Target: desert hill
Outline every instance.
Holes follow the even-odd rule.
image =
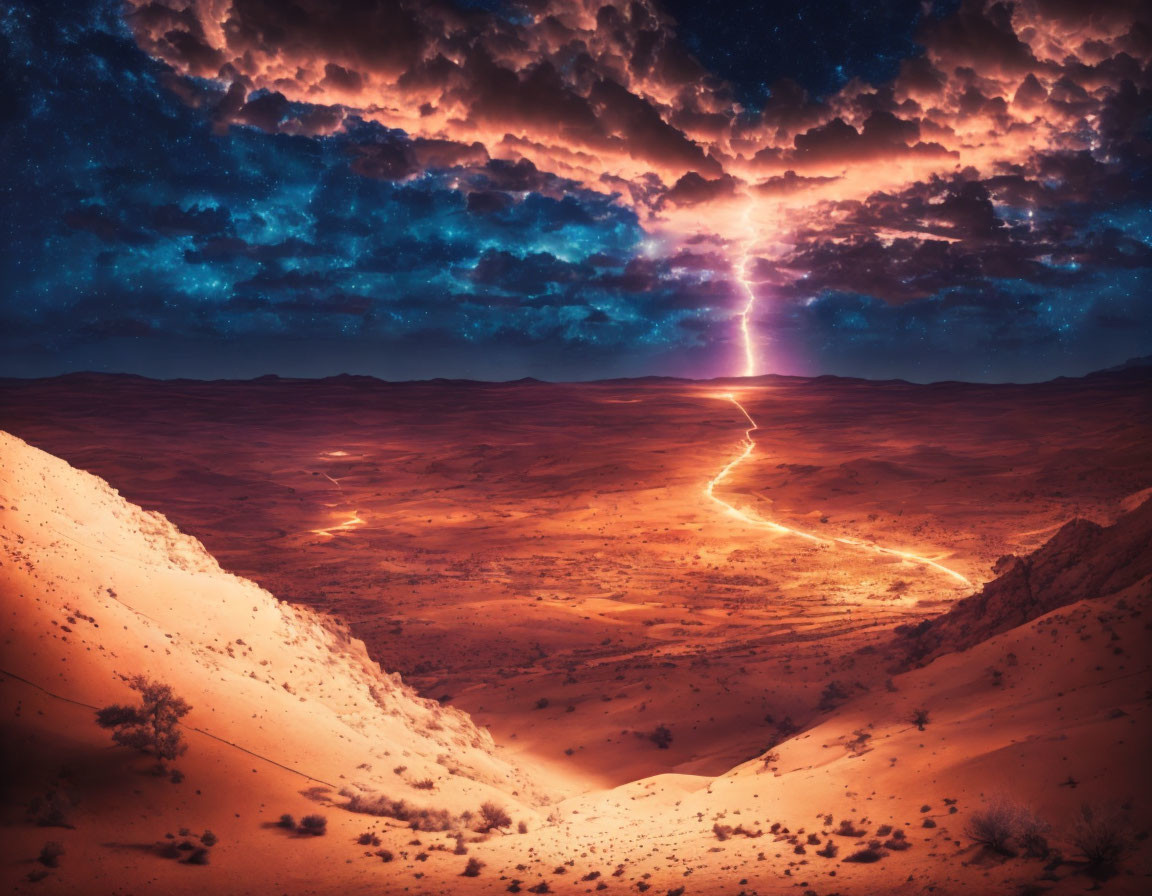
[[[5,434],[0,443],[0,643],[0,708],[7,768],[21,769],[5,795],[2,882],[12,892],[102,894],[151,890],[168,893],[453,893],[554,892],[807,894],[1080,892],[1091,884],[1072,838],[1072,819],[1085,801],[1115,811],[1132,846],[1108,893],[1145,893],[1149,877],[1149,620],[1149,576],[1095,574],[1079,582],[1077,601],[832,703],[815,723],[719,777],[655,774],[612,789],[588,789],[580,777],[511,763],[465,715],[418,697],[376,666],[335,621],[282,603],[250,582],[224,572],[199,544],[159,516],[131,505],[104,482]],[[180,783],[149,774],[150,761],[117,746],[94,724],[93,707],[132,699],[121,677],[142,672],[169,683],[192,704]],[[1000,798],[1018,801],[1050,825],[1048,858],[1004,857],[972,844],[965,831],[972,819]],[[404,801],[454,815],[446,831],[411,831],[408,820],[349,811],[349,793]],[[1053,539],[1070,569],[1084,550],[1096,565],[1133,559],[1109,547],[1109,531],[1076,526]],[[24,806],[50,789],[70,793],[68,829],[36,827],[24,819]],[[487,800],[499,801],[527,831],[483,836],[458,816]],[[166,838],[196,840],[207,827],[219,838],[205,867],[163,857]],[[275,827],[281,813],[324,813],[329,833],[306,837]],[[34,859],[48,838],[66,850],[58,868],[47,870]],[[476,877],[461,876],[470,858],[483,862]],[[1044,554],[1016,561],[1046,570]],[[918,708],[929,714],[922,731],[910,719]],[[1119,531],[1144,520],[1140,510]],[[874,861],[844,861],[862,852]]]
[[[91,881],[88,893],[113,888],[118,868],[174,826],[209,826],[222,838],[221,855],[238,846],[226,833],[242,828],[259,839],[263,823],[347,801],[339,791],[380,794],[458,813],[496,797],[520,818],[536,819],[545,792],[500,756],[490,736],[459,711],[422,698],[376,665],[336,619],[282,603],[251,582],[226,573],[196,540],[182,534],[163,517],[126,503],[109,485],[11,437],[0,433],[0,641],[0,682],[7,767],[25,769],[8,794],[5,823],[13,823],[36,794],[54,789],[77,790],[76,837],[68,838],[74,871]],[[124,679],[138,673],[167,683],[194,708],[184,722],[190,750],[176,765],[187,777],[181,784],[139,775],[139,763],[94,726],[92,708],[133,699]],[[297,846],[284,851],[282,874],[311,874],[311,858]],[[162,883],[169,893],[184,886],[178,874]],[[76,876],[59,880],[62,889],[76,888]]]
[[[943,653],[962,650],[1059,607],[1082,600],[1119,592],[1152,577],[1152,498],[1106,527],[1078,518],[1068,522],[1044,545],[1026,557],[1004,556],[997,564],[998,578],[984,585],[980,592],[955,603],[946,614],[917,624],[898,627],[897,649],[906,653],[905,663],[919,663]]]

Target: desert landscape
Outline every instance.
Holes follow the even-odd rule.
[[[1139,367],[1021,387],[772,377],[701,382],[663,379],[575,384],[376,381],[365,377],[208,383],[90,375],[3,383],[4,739],[20,778],[10,783],[5,874],[14,891],[75,892],[78,874],[109,893],[148,879],[166,892],[221,890],[471,892],[878,892],[1071,892],[1091,886],[1142,893],[1152,866],[1146,843],[1152,579],[1149,368]],[[94,709],[129,699],[132,675],[163,681],[190,704],[177,783],[155,776],[95,723]],[[1122,829],[1124,860],[1102,875],[1076,850],[1076,815],[1086,805]],[[999,810],[1046,843],[979,843],[973,825]],[[47,794],[68,794],[67,828],[45,832],[24,810]],[[281,815],[325,817],[324,839],[278,827]],[[50,870],[35,859],[48,834],[68,855]],[[266,868],[257,884],[230,877],[248,862]],[[189,847],[175,862],[162,857],[167,834]],[[193,848],[212,855],[207,868],[184,868]],[[481,804],[505,813],[487,829]]]
[[[0,893],[28,896],[585,896],[1144,896],[1152,891],[1152,12],[1147,0],[187,0],[8,0],[0,17]]]

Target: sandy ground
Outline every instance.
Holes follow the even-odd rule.
[[[335,622],[279,602],[256,585],[224,572],[196,541],[178,532],[162,517],[128,504],[103,482],[6,435],[0,437],[0,639],[5,647],[0,687],[6,779],[0,885],[18,893],[408,893],[593,892],[804,894],[1081,892],[1091,885],[1070,841],[1071,817],[1082,802],[1119,807],[1134,845],[1120,874],[1102,884],[1109,893],[1146,893],[1152,866],[1148,847],[1149,640],[1152,586],[1147,577],[1119,593],[1066,606],[958,654],[892,678],[823,712],[812,727],[719,776],[655,774],[615,788],[588,788],[578,769],[564,775],[497,746],[464,716],[418,696],[375,666]],[[169,682],[192,703],[179,784],[149,774],[150,760],[118,747],[94,723],[92,707],[132,699],[120,676],[143,671]],[[480,836],[459,820],[446,832],[415,832],[398,820],[350,812],[341,791],[349,786],[459,813],[485,799],[498,800],[526,830]],[[964,829],[975,813],[1004,797],[1027,805],[1050,825],[1049,842],[1068,862],[997,856],[972,844]],[[36,827],[23,819],[23,806],[51,787],[70,793],[69,828]],[[205,828],[219,836],[206,866],[162,857],[158,843],[201,843]],[[274,826],[279,814],[316,812],[329,818],[324,837],[299,836]],[[884,848],[872,865],[843,861],[875,839],[893,838],[883,826],[903,830],[908,849]],[[46,869],[34,859],[46,839],[65,848],[58,868]],[[922,732],[909,721],[917,707],[931,712]],[[658,688],[683,689],[666,672],[651,679]],[[462,877],[466,857],[483,862],[477,877]],[[432,778],[430,789],[415,787],[416,775]]]
[[[206,545],[224,566],[296,604],[338,614],[384,668],[401,672],[422,694],[464,709],[506,747],[590,787],[624,783],[655,772],[718,774],[764,750],[786,718],[803,727],[815,717],[821,691],[833,677],[858,690],[883,677],[883,666],[853,653],[882,641],[893,626],[939,612],[986,580],[1000,555],[1033,549],[1073,515],[1108,523],[1150,485],[1152,417],[1147,376],[1127,374],[1028,386],[934,385],[778,378],[705,384],[662,380],[577,385],[452,383],[387,384],[352,376],[316,382],[160,383],[128,377],[75,377],[3,384],[0,421],[16,435],[112,482],[131,500],[163,513]],[[744,409],[756,423],[751,453],[717,482],[710,501],[707,484],[745,453]],[[935,567],[843,541],[860,541],[931,560],[974,583],[971,587]],[[643,736],[663,723],[673,732],[669,749],[658,750]],[[772,521],[816,537],[799,537],[749,520]]]

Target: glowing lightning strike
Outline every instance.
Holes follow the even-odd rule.
[[[968,587],[972,587],[972,583],[960,573],[934,560],[911,553],[881,546],[871,542],[845,537],[826,538],[785,526],[781,524],[752,515],[723,500],[715,494],[715,488],[727,478],[733,470],[751,456],[755,448],[755,442],[752,433],[760,427],[732,393],[723,393],[715,396],[732,402],[749,423],[749,428],[745,430],[742,452],[725,466],[705,485],[705,493],[708,498],[722,507],[731,515],[750,525],[824,544],[838,543],[860,548],[881,554],[885,554],[930,567],[951,577]]]
[[[742,255],[736,270],[738,279],[747,296],[747,301],[743,309],[739,314],[741,333],[744,347],[745,363],[743,376],[752,377],[757,375],[757,366],[750,326],[750,318],[756,303],[756,297],[752,286],[747,277],[747,268],[752,256],[751,250],[753,241],[750,218],[751,203],[745,205],[741,220],[747,235],[742,242]]]

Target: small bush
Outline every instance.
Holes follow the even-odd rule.
[[[1116,811],[1084,804],[1075,817],[1072,840],[1079,854],[1085,861],[1089,872],[1099,878],[1106,878],[1115,873],[1123,858],[1133,845],[1129,834],[1127,820]]]
[[[849,694],[843,685],[838,681],[832,681],[823,689],[818,707],[822,711],[829,711],[845,701],[849,698]]]
[[[379,846],[381,842],[379,838],[374,832],[369,831],[361,834],[357,839],[357,844],[365,846]]]
[[[29,820],[39,826],[52,827],[71,828],[68,819],[73,805],[71,799],[64,793],[57,789],[48,790],[44,795],[35,797],[28,806],[27,815]]]
[[[276,825],[281,828],[290,830],[294,830],[296,826],[295,820],[293,815],[286,813],[281,815]]]
[[[965,827],[965,833],[971,840],[1005,856],[1015,856],[1015,840],[1022,828],[1026,817],[1024,810],[1017,804],[1001,800],[973,814]]]
[[[341,795],[350,798],[345,807],[351,811],[378,816],[388,817],[407,822],[413,830],[428,832],[447,831],[457,826],[457,820],[447,810],[414,807],[403,800],[395,800],[384,794],[366,792],[346,788],[341,790]],[[463,813],[460,820],[464,821],[469,813]]]
[[[714,834],[718,840],[723,841],[730,839],[733,831],[732,827],[728,825],[722,825],[718,822],[714,824],[712,829]]]
[[[672,731],[665,724],[660,724],[648,734],[648,739],[660,749],[668,749],[673,739]]]
[[[209,850],[204,847],[197,847],[190,852],[184,862],[190,865],[205,865],[209,864]]]
[[[907,839],[903,830],[898,829],[893,831],[890,838],[883,843],[883,848],[895,851],[903,851],[910,848],[911,844]]]
[[[480,808],[480,832],[486,832],[496,829],[507,828],[512,824],[512,820],[504,808],[492,802],[484,802]]]
[[[822,849],[816,851],[817,855],[827,858],[834,858],[838,855],[839,847],[829,838]]]
[[[881,860],[886,854],[879,849],[870,846],[855,852],[843,859],[844,862],[863,863],[873,863]]]
[[[517,829],[518,833],[523,835],[528,833],[528,827],[525,821],[521,820],[517,825]]]
[[[429,778],[425,778],[412,783],[412,786],[417,789],[426,790],[432,790],[435,788],[435,784],[433,780]]]
[[[326,834],[326,830],[327,820],[325,816],[317,814],[310,814],[301,819],[299,827],[299,833],[315,836],[321,836]]]
[[[385,849],[381,849],[376,851],[375,855],[381,858],[384,863],[388,863],[394,861],[394,854],[389,850]]]
[[[835,833],[840,836],[857,838],[863,836],[867,831],[863,829],[857,829],[850,819],[842,819]]]
[[[218,841],[218,837],[210,830],[206,830],[201,834],[200,839],[202,844],[207,847],[213,847]]]
[[[1047,828],[1043,827],[1030,827],[1023,830],[1020,836],[1020,846],[1026,856],[1030,858],[1046,859],[1051,852],[1051,848],[1045,835]]]
[[[919,731],[924,731],[926,727],[931,721],[928,709],[915,709],[912,714],[910,721]]]
[[[468,861],[463,872],[463,876],[472,877],[477,877],[484,866],[484,863],[472,856]]]
[[[42,847],[37,860],[43,865],[50,868],[54,868],[58,867],[60,858],[66,853],[62,844],[56,841],[49,841]]]

